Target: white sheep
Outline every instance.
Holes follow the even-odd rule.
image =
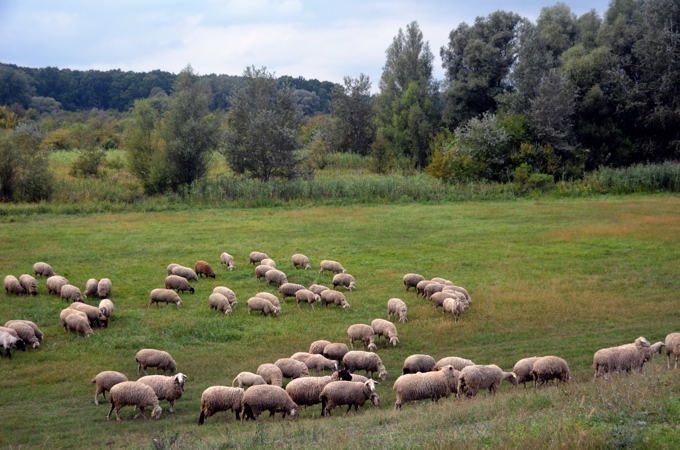
[[[441,368],[446,365],[452,365],[456,370],[461,371],[464,367],[476,364],[471,360],[456,356],[450,356],[439,359],[435,365],[435,370],[439,370]]]
[[[175,274],[171,274],[166,277],[164,281],[164,285],[166,289],[174,290],[177,292],[187,292],[194,293],[196,288],[190,285],[189,281],[185,278]]]
[[[309,258],[306,255],[298,253],[293,255],[292,254],[291,261],[295,269],[302,268],[308,270],[312,268]]]
[[[399,322],[404,323],[408,321],[408,317],[407,316],[408,312],[408,308],[406,304],[402,299],[398,298],[389,298],[387,304],[387,314],[388,318],[395,316],[397,317]]]
[[[295,297],[296,292],[303,289],[307,289],[302,284],[287,282],[285,282],[278,287],[278,292],[280,293],[282,301],[289,297]]]
[[[238,303],[237,297],[234,291],[231,289],[225,286],[217,286],[213,288],[213,292],[215,292],[219,293],[223,295],[228,299],[230,304],[233,310],[234,306]]]
[[[406,357],[403,364],[402,373],[405,374],[420,372],[427,372],[435,370],[436,362],[432,356],[425,354],[413,354]]]
[[[234,257],[230,254],[226,252],[222,252],[220,255],[219,260],[220,260],[220,264],[224,264],[226,268],[230,271],[233,271],[235,266],[234,265]]]
[[[288,282],[287,275],[283,271],[276,269],[270,269],[265,274],[265,278],[268,284],[274,284],[279,287],[283,284]]]
[[[263,298],[269,301],[275,306],[280,308],[281,306],[280,302],[278,297],[271,293],[262,291],[255,294],[255,297],[258,297]]]
[[[0,356],[2,356],[2,351],[4,348],[4,352],[10,360],[12,358],[11,351],[12,349],[25,350],[25,345],[24,341],[17,336],[9,332],[0,329]]]
[[[435,403],[441,398],[447,398],[452,392],[456,394],[458,379],[458,371],[454,369],[452,365],[447,365],[435,371],[423,373],[417,373],[403,374],[396,379],[393,388],[396,394],[395,409],[401,409],[402,404],[408,402],[426,399],[430,399]]]
[[[466,395],[473,398],[479,390],[488,389],[490,393],[494,394],[503,380],[517,386],[517,379],[514,373],[504,371],[497,365],[492,364],[490,365],[473,365],[465,367],[459,372],[458,395]]]
[[[372,377],[374,373],[378,373],[379,378],[383,380],[387,379],[388,373],[378,354],[371,352],[356,350],[349,351],[343,356],[342,361],[344,368],[350,372],[361,370],[366,371],[368,377]]]
[[[249,387],[254,385],[267,384],[267,383],[261,375],[246,371],[241,372],[235,377],[232,382],[232,386],[238,385],[239,388]]]
[[[115,306],[113,302],[109,299],[105,298],[100,300],[98,307],[99,309],[106,318],[109,319],[113,313]]]
[[[208,297],[210,309],[214,310],[219,311],[227,315],[232,313],[231,305],[228,299],[223,295],[218,292],[214,292]]]
[[[293,401],[300,406],[310,406],[321,403],[320,395],[324,387],[334,379],[330,376],[326,376],[318,377],[308,376],[291,380],[286,386],[285,389]]]
[[[24,289],[27,294],[34,296],[38,294],[38,287],[37,280],[32,276],[28,274],[23,274],[18,278],[20,284]]]
[[[171,355],[168,352],[161,350],[149,348],[145,348],[138,351],[135,356],[135,360],[137,363],[137,374],[139,375],[142,370],[146,374],[146,368],[154,367],[160,371],[173,373],[178,369],[175,361]]]
[[[536,361],[540,358],[535,356],[533,357],[529,357],[523,358],[517,361],[513,367],[513,372],[515,374],[518,384],[522,383],[526,389],[526,383],[530,381],[534,381],[532,373],[533,366]]]
[[[46,287],[49,294],[60,295],[61,288],[65,285],[69,284],[69,280],[61,275],[53,275],[46,279]]]
[[[175,304],[178,309],[182,307],[183,303],[181,298],[174,290],[165,288],[156,288],[151,291],[149,295],[149,302],[146,308],[148,308],[155,303],[158,307],[162,303],[170,304],[171,303]]]
[[[60,319],[65,329],[65,330],[86,336],[90,336],[94,334],[93,330],[86,314],[72,308],[66,308],[60,312]]]
[[[274,267],[267,265],[263,265],[261,264],[255,267],[255,275],[257,280],[259,280],[266,277],[265,276],[267,271],[275,269],[274,268]]]
[[[678,365],[678,360],[680,357],[680,332],[672,332],[667,335],[664,340],[666,356],[667,356],[667,366],[670,370],[671,364],[671,357],[675,358],[674,359],[674,368],[677,369]]]
[[[399,342],[397,330],[395,324],[387,320],[378,318],[371,321],[371,326],[376,336],[383,336],[392,346],[396,346]]]
[[[330,341],[326,340],[316,340],[311,343],[309,349],[309,353],[312,354],[323,354],[324,349],[327,345],[331,343]]]
[[[151,387],[143,383],[136,381],[124,381],[113,386],[110,390],[109,398],[111,405],[107,418],[108,421],[112,412],[115,411],[117,420],[121,420],[119,414],[120,409],[125,406],[133,406],[140,411],[134,418],[141,416],[145,418],[144,411],[146,407],[153,407],[151,417],[155,419],[159,419],[162,413],[158,398]]]
[[[39,275],[45,277],[50,277],[56,274],[51,266],[51,265],[45,262],[38,262],[34,263],[33,268],[34,274]]]
[[[248,312],[250,315],[251,311],[259,311],[262,315],[269,316],[277,316],[281,314],[281,308],[274,305],[266,299],[261,297],[252,297],[248,299],[247,304]]]
[[[270,258],[265,258],[260,261],[260,265],[266,265],[275,268],[277,267],[276,261]]]
[[[240,420],[240,415],[244,393],[245,392],[243,388],[223,386],[210,386],[204,390],[201,396],[201,411],[199,416],[198,425],[204,425],[205,419],[218,412],[232,410],[236,416],[236,420]]]
[[[283,375],[281,369],[273,363],[264,363],[259,365],[255,373],[259,375],[264,379],[267,384],[278,386],[282,386]]]
[[[297,305],[299,306],[301,302],[309,304],[313,308],[315,302],[320,302],[320,295],[316,294],[310,290],[305,288],[295,291],[295,297]]]
[[[408,273],[403,276],[403,284],[407,292],[411,288],[416,288],[417,284],[421,281],[426,280],[422,275],[415,273]]]
[[[423,292],[423,296],[428,299],[431,299],[432,295],[443,290],[446,285],[442,283],[430,280],[432,281],[424,287]]]
[[[32,321],[24,319],[14,319],[6,322],[5,325],[7,327],[14,323],[21,323],[26,324],[32,328],[37,339],[42,342],[44,338],[44,334],[37,324]]]
[[[570,381],[570,370],[566,360],[560,357],[550,355],[538,358],[534,363],[530,374],[534,381],[534,385],[536,386],[544,384],[554,379],[564,382]]]
[[[99,308],[89,304],[78,302],[74,302],[68,306],[68,308],[77,310],[85,313],[91,326],[93,327],[97,326],[101,327],[101,326],[105,327],[108,326],[108,319],[105,315]]]
[[[348,273],[338,273],[333,276],[332,283],[334,290],[339,286],[341,286],[350,291],[356,288],[356,281],[355,277]]]
[[[322,355],[327,358],[335,360],[341,362],[345,354],[349,352],[349,348],[346,344],[337,342],[333,342],[326,345],[323,350]]]
[[[345,297],[341,292],[330,289],[321,292],[320,296],[321,298],[321,304],[324,306],[333,305],[340,306],[344,309],[350,308],[350,305]]]
[[[364,324],[352,324],[346,330],[350,345],[350,347],[354,348],[354,341],[361,341],[368,350],[376,350],[377,348],[374,341],[375,339],[375,333],[373,329],[370,325]]]
[[[415,289],[418,296],[424,296],[424,292],[425,288],[426,287],[430,284],[433,283],[432,281],[427,279],[423,279],[416,284]]]
[[[263,252],[255,251],[254,251],[249,254],[249,260],[250,264],[256,264],[260,263],[263,259],[265,259],[269,258],[267,254]]]
[[[337,406],[348,405],[347,413],[351,410],[352,406],[358,411],[358,407],[363,405],[369,399],[375,406],[379,406],[379,397],[376,391],[375,386],[376,382],[372,379],[365,382],[341,381],[333,381],[327,384],[322,390],[319,396],[322,406],[322,415],[326,415],[330,416],[333,408]]]
[[[339,262],[332,260],[322,260],[320,263],[320,268],[319,273],[321,274],[327,271],[334,273],[342,273],[346,272],[345,268]]]
[[[8,294],[21,295],[26,294],[26,291],[19,281],[17,277],[13,275],[8,275],[4,277],[4,286],[5,290]]]
[[[309,370],[314,370],[318,376],[322,371],[327,370],[334,371],[338,370],[338,361],[324,357],[322,354],[312,354],[303,361]]]
[[[240,420],[250,419],[257,420],[258,416],[264,411],[270,411],[270,418],[277,412],[281,412],[284,418],[288,413],[292,418],[296,417],[299,407],[291,398],[289,394],[280,386],[266,384],[253,386],[246,390],[242,402],[243,413]]]
[[[106,391],[110,391],[113,386],[124,381],[128,381],[128,377],[124,374],[117,371],[108,370],[100,372],[92,378],[91,383],[95,384],[94,404],[99,405],[98,398],[100,394],[104,396],[104,401],[106,401]]]
[[[174,264],[170,269],[170,273],[167,275],[178,275],[185,278],[189,281],[198,281],[198,276],[194,269],[184,266],[178,264]]]
[[[283,377],[293,379],[305,376],[309,376],[309,371],[307,365],[303,362],[290,358],[278,358],[274,363],[281,371]]]
[[[307,288],[316,294],[320,295],[322,291],[323,291],[331,289],[324,285],[313,283]]]
[[[607,378],[607,374],[615,372],[624,372],[629,373],[636,368],[640,372],[642,372],[644,364],[651,356],[651,345],[647,339],[643,337],[637,337],[633,343],[625,344],[619,346],[600,349],[595,352],[593,356],[593,360],[594,378],[602,377]]]
[[[443,309],[444,313],[452,314],[456,323],[460,318],[460,317],[466,310],[468,304],[463,300],[457,297],[449,297],[444,299],[443,304]]]
[[[151,387],[159,400],[167,400],[170,406],[169,408],[169,412],[174,412],[174,402],[182,397],[184,390],[184,385],[188,377],[182,373],[178,373],[172,376],[160,375],[149,375],[141,377],[137,381],[145,384]]]
[[[66,284],[61,287],[60,292],[60,298],[64,300],[75,302],[83,302],[84,300],[81,290],[77,287],[70,284]]]
[[[83,295],[87,298],[91,298],[97,295],[97,290],[99,281],[95,278],[91,278],[86,281],[85,287],[83,291]]]
[[[26,345],[34,349],[38,349],[40,346],[40,341],[36,335],[33,327],[26,323],[18,321],[8,321],[5,325],[5,327],[12,329],[16,332],[18,337],[23,340]]]
[[[111,296],[112,290],[112,281],[108,278],[103,278],[99,280],[97,287],[97,294],[99,298],[107,298]]]

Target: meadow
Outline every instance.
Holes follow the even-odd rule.
[[[41,348],[0,359],[1,448],[455,448],[678,448],[680,444],[680,370],[667,370],[665,356],[657,356],[641,374],[593,380],[592,355],[596,349],[634,341],[641,334],[654,342],[679,329],[680,198],[676,195],[646,195],[543,198],[517,200],[293,207],[184,209],[173,211],[76,214],[44,213],[6,215],[0,225],[0,274],[21,275],[42,259],[82,289],[87,278],[111,277],[116,308],[112,322],[89,339],[64,332],[57,316],[66,303],[47,294],[41,278],[38,297],[14,297],[0,292],[0,322],[23,317],[37,322],[46,336]],[[409,322],[397,325],[401,343],[393,348],[381,341],[378,351],[390,374],[378,387],[381,406],[364,405],[357,413],[336,409],[331,418],[320,417],[320,406],[303,409],[298,420],[262,417],[258,422],[237,422],[232,413],[219,413],[197,427],[201,392],[210,385],[229,385],[236,374],[306,349],[316,339],[346,342],[346,326],[386,316],[386,301],[399,296],[409,304]],[[406,355],[423,352],[436,358],[455,355],[508,369],[525,356],[555,354],[568,360],[573,379],[567,384],[533,388],[503,384],[495,396],[483,391],[471,399],[450,397],[434,404],[427,401],[408,404],[395,412],[392,387]],[[106,420],[109,404],[94,405],[91,378],[101,370],[117,370],[137,378],[134,354],[143,346],[168,350],[189,379],[173,414],[165,408],[160,420],[132,420],[132,408],[123,408],[124,421]],[[320,259],[337,259],[357,278],[357,290],[346,293],[351,309],[298,306],[288,299],[279,318],[248,314],[244,302],[256,292],[277,290],[256,280],[247,256],[251,250],[266,251],[293,282],[330,284],[331,276],[292,268],[289,259],[294,252],[307,253],[316,268]],[[402,287],[401,277],[408,272],[448,278],[471,292],[473,304],[458,323]],[[171,261],[190,266],[199,258],[211,262],[218,278],[197,281],[195,294],[183,294],[184,307],[147,307],[149,290],[162,286],[166,267]],[[233,288],[240,302],[231,317],[209,310],[207,296],[217,284]],[[233,273],[218,265],[218,255],[225,250],[237,258]]]

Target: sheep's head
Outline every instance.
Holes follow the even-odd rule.
[[[374,406],[379,406],[380,404],[380,399],[377,393],[375,393],[375,392],[371,394],[369,398]]]
[[[636,338],[634,342],[638,347],[650,347],[651,345],[649,341],[644,337],[641,336],[641,337]]]
[[[399,340],[397,336],[394,336],[390,337],[390,344],[394,346],[396,346],[399,342]]]
[[[153,409],[151,416],[154,419],[160,419],[162,412],[162,408],[158,405],[156,405]]]
[[[364,382],[364,386],[368,389],[369,392],[375,392],[375,386],[377,383],[375,380],[369,379],[368,380]]]
[[[381,380],[385,380],[387,378],[388,374],[383,364],[379,368],[379,377]]]
[[[184,384],[185,382],[188,378],[189,377],[182,373],[176,373],[178,374],[174,375],[175,383],[180,386],[180,387],[183,392],[184,388]]]

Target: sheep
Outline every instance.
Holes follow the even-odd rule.
[[[60,318],[64,326],[65,330],[88,337],[94,334],[94,333],[86,314],[80,311],[78,311],[72,308],[66,308],[60,313]]]
[[[214,292],[208,297],[210,309],[214,310],[219,311],[227,315],[232,313],[231,305],[228,299],[223,295],[217,292]]]
[[[259,265],[255,267],[255,275],[257,280],[259,280],[263,278],[265,278],[266,272],[267,272],[274,269],[274,267],[267,265]]]
[[[570,370],[568,364],[563,358],[555,356],[544,356],[539,358],[534,362],[533,367],[530,373],[534,381],[534,386],[542,385],[553,379],[557,379],[564,383],[570,380]]]
[[[107,418],[109,421],[111,413],[115,410],[117,421],[121,420],[119,414],[120,409],[125,406],[133,406],[140,411],[134,418],[141,416],[145,418],[144,411],[145,407],[149,406],[153,407],[151,417],[155,419],[159,419],[162,413],[162,408],[160,407],[159,400],[151,387],[138,381],[124,381],[111,387],[109,398],[111,405]]]
[[[149,302],[146,308],[148,308],[155,303],[158,307],[162,303],[168,304],[173,303],[176,305],[177,309],[181,308],[183,304],[182,300],[178,294],[173,290],[165,288],[156,288],[151,291],[149,295]]]
[[[406,357],[403,364],[402,373],[405,374],[420,372],[427,372],[435,370],[436,362],[432,356],[424,354],[413,354],[407,357]]]
[[[217,286],[213,288],[213,292],[216,292],[221,294],[225,296],[228,300],[233,310],[233,308],[238,302],[237,297],[234,291],[231,289],[225,286]]]
[[[515,364],[512,371],[515,375],[517,379],[518,384],[522,383],[526,389],[526,382],[534,380],[532,373],[533,365],[539,358],[534,356],[520,359]]]
[[[320,295],[322,291],[326,290],[330,290],[329,289],[327,286],[319,284],[313,283],[307,288],[316,294],[318,294]]]
[[[21,295],[26,294],[26,291],[17,278],[13,275],[8,275],[4,277],[4,286],[5,290],[8,294]]]
[[[261,375],[246,371],[241,372],[236,375],[232,382],[232,386],[236,386],[238,384],[239,388],[249,387],[254,385],[267,384],[267,383]]]
[[[435,403],[441,398],[447,398],[451,392],[457,393],[458,373],[452,365],[446,365],[441,368],[432,372],[407,374],[399,376],[395,381],[393,388],[396,394],[395,409],[401,409],[402,404],[408,402],[426,399],[430,399]]]
[[[224,264],[227,269],[227,270],[232,271],[234,270],[234,257],[230,254],[226,252],[222,252],[220,255],[219,260],[220,260],[220,264]]]
[[[388,377],[388,373],[380,357],[376,353],[357,350],[350,350],[342,357],[342,362],[345,369],[351,372],[362,370],[366,371],[367,375],[372,377],[373,373],[377,372],[380,379],[384,380]]]
[[[308,270],[312,268],[309,258],[306,255],[298,253],[297,254],[293,254],[291,258],[291,261],[295,269],[302,268]]]
[[[338,370],[338,362],[335,360],[327,358],[320,354],[311,354],[303,361],[307,368],[315,371],[316,375],[318,375],[324,370],[329,370],[334,371]]]
[[[279,358],[273,363],[281,370],[283,378],[289,378],[293,379],[305,376],[309,376],[309,371],[307,365],[303,362],[290,358]]]
[[[169,412],[174,412],[174,402],[180,398],[184,392],[184,384],[188,377],[182,373],[178,373],[172,376],[160,375],[149,375],[141,377],[137,381],[145,384],[151,387],[159,400],[167,400],[170,406],[169,408]]]
[[[282,301],[289,297],[295,297],[296,292],[303,289],[307,289],[303,285],[295,283],[285,282],[278,287],[278,291],[281,295],[281,299]]]
[[[345,273],[346,271],[344,267],[339,262],[332,260],[322,260],[320,263],[320,268],[319,273],[322,274],[327,271],[334,273]]]
[[[343,287],[350,291],[356,288],[356,282],[355,277],[348,273],[338,273],[333,276],[332,283],[334,290],[339,286]]]
[[[459,320],[460,316],[467,308],[467,303],[460,299],[456,297],[452,298],[451,297],[444,299],[443,308],[444,313],[452,314],[456,322]]]
[[[198,276],[196,272],[192,268],[184,266],[177,264],[172,264],[169,266],[169,271],[168,275],[178,275],[185,278],[189,281],[198,281]]]
[[[223,386],[210,386],[203,391],[201,397],[201,411],[199,416],[198,425],[204,425],[205,419],[213,415],[217,412],[232,410],[236,416],[236,420],[240,420],[240,415],[242,408],[242,402],[245,390],[242,388]]]
[[[211,265],[207,261],[201,260],[197,260],[194,266],[194,272],[199,276],[203,276],[207,278],[216,278],[216,275]]]
[[[265,258],[260,261],[260,265],[265,265],[269,266],[273,268],[276,268],[277,266],[276,262],[272,259],[270,258]]]
[[[325,346],[322,355],[327,358],[335,360],[339,362],[343,360],[344,355],[349,352],[349,347],[343,343],[339,343],[330,343]]]
[[[397,330],[395,324],[387,320],[381,319],[375,319],[371,322],[371,326],[376,336],[383,336],[392,346],[396,346],[399,342]]]
[[[21,274],[18,280],[20,284],[24,289],[27,294],[34,296],[38,294],[38,289],[37,280],[32,276],[28,274]]]
[[[24,341],[24,343],[34,349],[38,349],[40,346],[40,341],[36,335],[33,327],[26,323],[18,321],[8,321],[5,325],[5,327],[15,330],[19,338]]]
[[[638,337],[633,343],[600,349],[595,352],[593,356],[594,379],[602,376],[607,379],[607,373],[624,371],[629,373],[634,369],[638,369],[641,373],[645,362],[652,356],[650,350],[651,345],[647,339],[643,337]]]
[[[104,396],[104,401],[107,401],[106,396],[106,391],[110,391],[113,386],[124,381],[128,381],[128,377],[124,374],[117,371],[108,370],[100,372],[92,378],[91,383],[95,384],[95,388],[94,401],[95,405],[99,405],[98,398],[100,394]]]
[[[247,302],[248,312],[250,315],[251,311],[260,311],[262,315],[269,316],[279,316],[281,313],[281,308],[274,305],[266,299],[259,297],[250,297]]]
[[[260,263],[263,259],[265,259],[269,258],[267,254],[263,252],[256,251],[252,251],[249,255],[249,260],[250,264],[256,264]]]
[[[259,365],[256,371],[256,374],[260,375],[265,381],[268,384],[279,386],[282,386],[283,375],[281,369],[273,363],[264,363]]]
[[[13,323],[18,322],[26,324],[33,328],[34,333],[37,338],[40,342],[42,342],[44,337],[44,334],[38,326],[37,324],[29,320],[23,319],[15,319],[13,320],[7,321],[5,324],[6,327],[10,326]]]
[[[422,275],[414,273],[408,273],[403,276],[403,284],[407,292],[412,286],[415,289],[418,283],[421,281],[425,280],[425,279]]]
[[[341,292],[329,289],[321,292],[320,296],[321,298],[321,304],[325,306],[332,305],[340,306],[344,309],[350,308],[350,305],[347,301],[345,297]]]
[[[674,368],[677,369],[678,365],[678,360],[680,357],[680,332],[672,332],[667,335],[664,340],[665,346],[665,350],[667,358],[667,368],[671,368],[671,356],[675,359]]]
[[[167,275],[169,275],[173,274],[174,269],[178,267],[181,267],[181,265],[176,263],[170,263],[166,268]]]
[[[89,298],[93,297],[97,295],[97,290],[99,281],[95,278],[91,278],[86,281],[86,283],[83,292],[84,297]]]
[[[288,282],[287,275],[283,271],[276,269],[270,269],[265,274],[265,278],[268,284],[274,284],[279,287],[284,284]]]
[[[286,385],[285,390],[296,404],[300,406],[311,406],[321,402],[320,395],[324,387],[334,379],[330,376],[315,377],[308,376],[292,380]]]
[[[60,295],[61,288],[65,285],[69,284],[69,280],[61,275],[54,275],[47,278],[46,283],[46,287],[48,291],[48,294]]]
[[[388,318],[392,318],[392,316],[396,316],[399,322],[404,323],[408,321],[407,313],[408,309],[406,303],[402,299],[398,298],[389,298],[387,304],[387,314]]]
[[[47,278],[56,275],[51,265],[45,262],[37,262],[33,264],[33,270],[35,275],[39,275]]]
[[[243,413],[241,418],[241,422],[247,418],[256,420],[262,411],[268,410],[271,418],[277,412],[281,412],[284,419],[287,413],[293,418],[297,416],[298,406],[291,398],[289,394],[280,386],[270,385],[255,385],[245,391],[242,402]]]
[[[263,298],[270,301],[273,305],[280,308],[281,305],[279,299],[275,295],[268,292],[259,292],[255,294],[255,297],[258,297]]]
[[[100,300],[98,307],[102,314],[109,320],[115,308],[114,304],[110,299],[106,298]]]
[[[178,369],[175,361],[171,355],[168,352],[161,350],[149,348],[145,348],[138,351],[135,356],[135,360],[137,363],[137,372],[138,376],[142,370],[147,375],[146,368],[153,367],[160,371],[173,373]]]
[[[61,299],[74,302],[83,302],[84,300],[82,293],[79,288],[70,284],[66,284],[62,286],[59,294]]]
[[[458,395],[466,394],[469,397],[474,397],[480,389],[488,389],[490,393],[494,394],[502,381],[507,381],[513,385],[517,385],[517,379],[514,373],[510,372],[504,372],[499,366],[493,365],[473,365],[465,367],[459,372]]]
[[[320,302],[320,295],[317,294],[305,288],[298,290],[295,294],[296,302],[298,305],[302,302],[309,304],[313,307],[315,302]]]
[[[330,416],[333,408],[337,406],[348,405],[347,413],[351,410],[352,406],[358,411],[358,407],[363,405],[367,400],[371,401],[373,405],[379,406],[379,397],[375,390],[375,380],[367,380],[366,382],[340,381],[333,381],[327,384],[322,390],[319,396],[322,406],[322,415],[326,415]]]
[[[105,327],[108,326],[108,319],[101,310],[97,307],[85,303],[75,302],[68,306],[68,308],[74,309],[85,313],[91,326],[93,327],[97,326],[101,326]]]
[[[167,276],[164,281],[164,285],[166,289],[170,289],[179,292],[186,292],[195,293],[195,288],[190,285],[189,281],[185,278],[178,275],[171,274]]]
[[[97,287],[97,294],[99,298],[107,298],[111,296],[112,290],[112,281],[108,278],[103,278],[99,280]]]
[[[2,349],[4,349],[4,352],[10,360],[12,358],[11,351],[12,349],[25,350],[25,344],[23,340],[7,331],[0,330],[0,356],[2,356]]]
[[[444,300],[448,298],[455,298],[457,294],[450,292],[441,291],[435,292],[429,296],[429,299],[435,308],[439,307],[443,307]]]
[[[423,292],[423,296],[429,299],[433,296],[432,295],[443,290],[445,286],[444,284],[437,282],[432,281],[424,287]]]
[[[375,333],[373,329],[370,325],[364,324],[351,324],[347,329],[347,333],[350,345],[353,348],[354,341],[362,341],[365,347],[369,350],[373,350],[377,349],[374,342],[375,337]]]
[[[312,354],[323,354],[324,349],[327,345],[331,343],[330,341],[326,340],[316,340],[311,343],[309,349],[309,353]]]

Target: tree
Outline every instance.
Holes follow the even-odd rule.
[[[235,172],[248,175],[266,182],[275,176],[289,179],[294,177],[298,161],[294,153],[298,146],[296,136],[301,123],[302,117],[296,106],[295,99],[291,88],[279,85],[273,74],[269,73],[264,67],[258,69],[252,66],[244,70],[245,85],[232,96],[231,103],[232,107],[229,117],[229,128],[225,134],[225,155],[228,163]]]
[[[49,162],[47,152],[39,149],[42,133],[35,123],[20,122],[13,131],[3,131],[0,135],[0,201],[18,201],[35,202],[48,199],[52,193],[53,179],[48,166]]]
[[[331,104],[332,115],[338,119],[339,125],[344,136],[343,141],[340,146],[341,151],[363,155],[368,154],[375,135],[373,101],[370,93],[371,85],[370,78],[362,73],[355,79],[348,77],[344,77],[344,87],[336,89]]]

